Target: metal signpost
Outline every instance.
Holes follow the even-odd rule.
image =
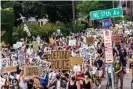
[[[121,8],[112,8],[114,9],[110,9],[102,10],[92,11],[90,12],[90,16],[91,20],[94,20],[107,18],[116,17],[123,16],[123,9]]]

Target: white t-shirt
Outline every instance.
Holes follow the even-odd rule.
[[[57,80],[57,86],[56,84],[57,88],[55,89],[60,89],[61,84],[59,80]]]
[[[56,73],[52,72],[49,74],[49,79],[55,79],[56,77]]]

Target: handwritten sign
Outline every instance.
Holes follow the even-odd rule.
[[[69,60],[70,58],[70,62],[72,65],[81,64],[83,63],[83,58],[81,57],[70,57]]]
[[[95,50],[94,46],[90,46],[88,47],[84,47],[80,49],[80,56],[84,58],[83,59],[87,61],[87,60],[94,59],[95,59],[95,54],[96,50]]]
[[[2,58],[4,59],[0,59],[2,60],[1,67],[2,70],[7,67],[11,65],[10,62],[10,58]]]
[[[76,45],[76,40],[69,40],[69,46],[73,46]]]
[[[17,71],[17,70],[16,66],[9,66],[5,68],[4,67],[4,72],[8,73],[9,72],[13,72]]]
[[[52,62],[51,63],[51,68],[54,70],[69,70],[70,68],[70,58],[69,60],[70,55],[70,51],[52,51],[50,55],[48,57],[48,61]]]
[[[52,46],[55,42],[53,38],[49,38],[49,41]]]
[[[24,69],[24,75],[25,77],[29,77],[35,75],[37,76],[40,75],[39,67],[35,66],[25,66]]]
[[[94,37],[87,37],[86,40],[86,44],[94,44],[95,40],[94,41]]]
[[[120,43],[122,40],[122,35],[113,35],[112,38],[113,42],[116,43]]]
[[[23,50],[18,50],[18,57],[17,61],[19,66],[22,67],[24,66],[25,54]]]
[[[34,41],[33,43],[33,47],[34,51],[38,51],[39,50],[39,46],[37,41]]]
[[[30,64],[32,66],[39,66],[40,70],[40,74],[39,77],[44,77],[44,76],[46,73],[47,71],[48,73],[51,63],[44,60],[42,60],[36,57],[37,58],[33,58]]]

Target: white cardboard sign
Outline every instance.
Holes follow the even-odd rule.
[[[73,46],[76,45],[76,40],[69,40],[69,46]]]
[[[80,49],[80,56],[83,57],[84,60],[88,60],[95,59],[95,53],[96,51],[94,46],[88,46],[90,47],[85,47]]]

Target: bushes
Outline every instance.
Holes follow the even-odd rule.
[[[31,36],[35,36],[35,38],[38,34],[39,35],[42,37],[48,37],[52,34],[54,33],[52,32],[56,32],[57,29],[60,29],[62,34],[66,36],[67,34],[68,36],[71,30],[72,32],[73,26],[71,23],[65,23],[65,24],[61,22],[56,22],[55,24],[53,23],[44,24],[44,25],[40,27],[38,24],[34,23],[27,23],[29,29],[31,33]],[[13,42],[15,42],[21,39],[22,38],[28,37],[27,36],[27,35],[23,30],[23,24],[18,27],[19,28],[14,27],[13,38]],[[81,22],[79,25],[79,23],[75,25],[76,31],[77,32],[84,30],[86,25],[85,24],[81,24]]]

